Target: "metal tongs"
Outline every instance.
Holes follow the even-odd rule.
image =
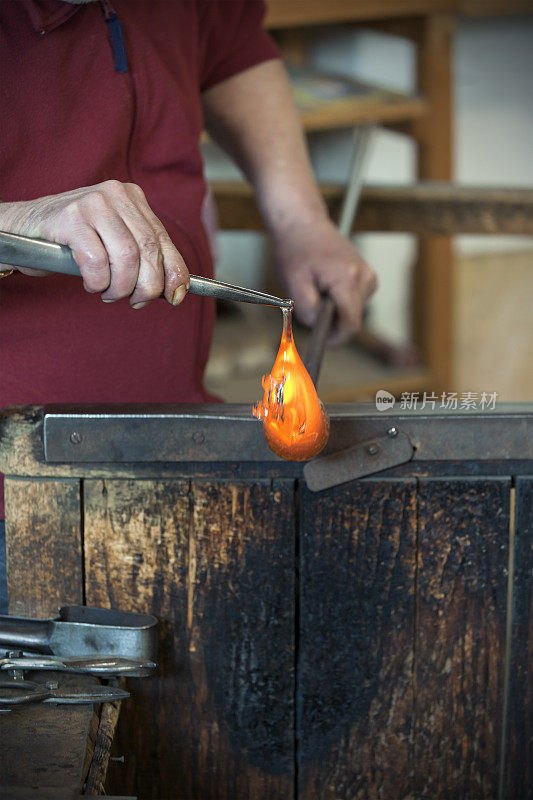
[[[59,657],[47,655],[23,655],[21,651],[10,651],[4,658],[0,658],[0,671],[25,670],[41,670],[77,674],[95,675],[103,678],[120,676],[131,677],[140,677],[152,675],[157,666],[156,662],[144,659],[136,659],[119,656],[103,656],[93,657],[69,656]]]
[[[152,675],[157,667],[156,658],[157,645],[156,632],[157,619],[151,615],[82,606],[65,606],[59,609],[58,617],[46,619],[23,618],[0,614],[0,646],[23,648],[8,651],[0,659],[0,715],[16,705],[38,702],[57,704],[71,704],[119,701],[129,696],[128,692],[117,686],[93,684],[80,676],[100,677],[105,680],[116,681],[118,677],[146,677]],[[37,674],[34,680],[26,680],[25,673]]]
[[[65,686],[55,682],[40,683],[23,679],[0,680],[0,711],[7,710],[15,706],[38,702],[49,703],[55,705],[73,705],[123,701],[130,696],[129,692],[118,687],[102,685]]]
[[[58,659],[48,656],[35,657],[23,655],[21,651],[7,652],[5,658],[0,659],[0,687],[0,714],[4,714],[17,705],[39,702],[55,704],[84,704],[116,702],[130,697],[129,692],[115,685],[102,685],[86,679],[58,677],[58,680],[50,680],[48,673],[52,671],[114,679],[121,674],[120,666],[125,667],[128,662],[124,659],[103,658],[95,659]],[[29,671],[32,676],[35,670],[46,670],[41,680],[28,680],[25,673]],[[119,670],[113,669],[119,664]]]
[[[0,263],[76,276],[81,276],[79,267],[73,257],[71,249],[67,246],[43,240],[0,231]],[[293,301],[289,299],[282,299],[272,295],[246,288],[233,285],[199,276],[191,275],[189,293],[212,298],[273,306],[292,309]]]
[[[75,659],[84,657],[115,658],[116,671],[133,675],[145,675],[155,668],[157,651],[156,618],[151,615],[82,606],[66,606],[59,609],[58,617],[47,619],[23,618],[0,614],[0,647],[4,646],[58,657],[64,664],[69,658],[71,667]],[[128,660],[129,670],[125,668],[124,660]]]

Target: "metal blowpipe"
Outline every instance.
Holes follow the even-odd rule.
[[[0,263],[12,266],[18,266],[77,276],[81,275],[79,268],[68,246],[0,231]],[[199,276],[191,275],[189,293],[206,297],[273,306],[280,308],[293,308],[293,301],[250,289],[229,284]]]

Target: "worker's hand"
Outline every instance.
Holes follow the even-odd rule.
[[[343,236],[328,218],[324,216],[314,224],[296,224],[288,227],[274,237],[274,258],[276,275],[287,295],[294,300],[297,318],[306,325],[312,326],[316,320],[322,294],[329,294],[336,304],[337,314],[336,322],[330,338],[330,344],[340,344],[360,329],[365,303],[377,287],[377,279],[357,249]]]
[[[141,188],[134,184],[111,180],[100,184],[30,201],[0,204],[0,229],[12,233],[50,240],[69,246],[80,269],[85,289],[92,293],[101,293],[102,300],[109,303],[127,297],[133,307],[140,308],[149,301],[162,295],[175,306],[184,298],[189,286],[189,272],[182,257],[173,244],[163,225],[152,211]],[[20,272],[30,275],[45,275],[41,271],[19,268]]]

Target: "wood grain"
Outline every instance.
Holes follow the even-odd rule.
[[[333,23],[378,19],[385,17],[398,17],[429,14],[444,11],[453,11],[457,9],[457,0],[327,0],[288,0],[267,0],[267,12],[265,23],[267,27],[274,28]]]
[[[125,754],[126,764],[110,784],[145,798],[258,798],[291,798],[293,789],[294,575],[294,534],[293,481],[236,482],[91,480],[84,483],[86,539],[87,598],[89,603],[151,613],[160,617],[159,668],[157,677],[129,682],[135,702],[123,707],[117,735],[117,755]]]
[[[27,480],[7,477],[5,483],[6,541],[9,606],[9,613],[14,615],[42,617],[55,616],[59,606],[83,604],[83,595],[80,492],[80,481],[73,479],[31,479]]]
[[[326,800],[410,797],[413,770],[411,741],[412,733],[413,691],[412,687],[415,571],[416,481],[370,481],[351,483],[316,495],[302,487],[300,511],[301,525],[299,689],[298,734],[300,744],[298,753],[300,798]]]
[[[465,233],[508,234],[533,234],[533,191],[525,189],[476,187],[459,186],[444,180],[422,180],[411,186],[364,186],[353,233],[368,231],[408,232],[423,236]],[[250,185],[233,181],[211,181],[210,185],[217,203],[221,228],[228,230],[264,230],[264,225]],[[337,220],[341,209],[344,187],[338,184],[322,184],[320,188],[330,216]]]
[[[296,507],[293,478],[257,479],[262,464],[244,464],[238,479],[140,478],[146,469],[164,474],[169,465],[126,465],[137,478],[125,479],[93,478],[84,482],[84,525],[80,524],[79,480],[52,478],[40,460],[38,416],[16,420],[19,468],[42,469],[46,479],[7,478],[9,568],[17,613],[51,614],[61,602],[81,602],[81,538],[84,531],[87,603],[155,613],[160,617],[160,670],[157,678],[132,681],[114,756],[125,756],[125,765],[113,764],[112,788],[147,798],[292,800],[295,785],[304,800],[356,800],[360,798],[492,798],[497,796],[501,745],[506,742],[504,788],[511,800],[531,795],[532,550],[532,478],[516,479],[517,508],[510,683],[506,741],[503,721],[507,575],[509,540],[509,469],[527,475],[530,466],[515,462],[409,464],[383,476],[359,481],[318,495],[301,487]],[[220,464],[190,464],[178,467],[219,476]],[[98,465],[57,465],[96,476]],[[484,468],[501,472],[498,478],[478,475]],[[300,604],[295,612],[295,580],[300,584]],[[446,471],[475,478],[440,477]]]
[[[418,499],[419,546],[418,551],[416,647],[415,654],[415,795],[436,799],[455,797],[493,800],[498,794],[500,747],[502,733],[503,675],[505,645],[510,479],[420,479]]]
[[[106,778],[110,755],[121,707],[121,701],[101,704],[97,728],[94,739],[91,743],[92,755],[84,784],[84,795],[100,795],[104,794]]]
[[[510,670],[509,721],[507,739],[505,797],[509,800],[520,800],[533,795],[533,476],[516,479],[516,522],[514,536],[515,549],[514,568],[513,617]]]
[[[81,791],[82,770],[85,757],[89,724],[93,715],[93,705],[55,705],[36,703],[15,708],[5,715],[0,716],[0,797],[7,798],[15,790],[28,793],[28,797],[40,798],[40,790],[53,790],[56,800],[69,800]],[[42,683],[49,681],[59,682],[61,687],[92,687],[97,681],[93,676],[63,674],[47,671],[26,672],[26,680]]]

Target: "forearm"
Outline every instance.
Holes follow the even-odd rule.
[[[337,328],[334,338],[340,343],[360,327],[364,303],[376,287],[376,279],[365,261],[349,241],[343,237],[329,218],[311,168],[298,114],[293,101],[292,91],[281,62],[272,60],[265,62],[217,85],[203,94],[204,109],[207,131],[233,158],[253,185],[264,220],[273,238],[273,265],[284,291],[294,299],[296,313],[305,324],[312,325],[316,319],[321,294],[328,293],[335,302],[337,310]]]
[[[294,104],[291,88],[282,63],[277,60],[271,60],[247,70],[204,92],[203,101],[206,128],[213,139],[230,154],[253,185],[265,223],[274,236],[281,234],[297,222],[310,224],[326,216],[326,209],[313,176],[297,110]]]

